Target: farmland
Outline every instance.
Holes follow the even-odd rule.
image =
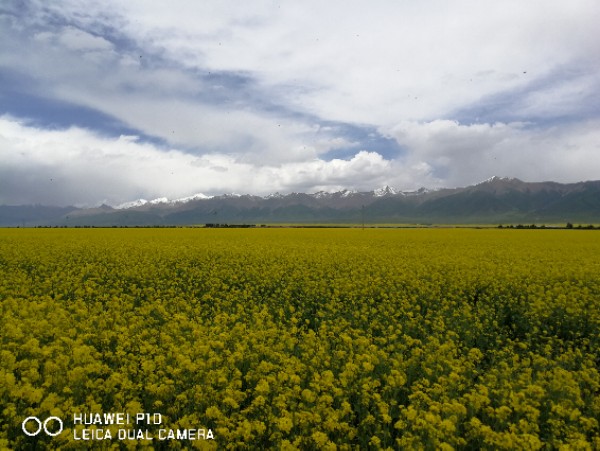
[[[88,444],[104,448],[295,449],[481,449],[600,448],[600,240],[597,232],[569,230],[381,229],[0,229],[0,448],[81,449],[83,433],[98,438],[100,428],[113,438]],[[118,440],[118,429],[136,430],[136,424],[76,424],[81,415],[159,413],[160,422],[146,421],[144,432],[152,436]],[[29,416],[62,418],[65,430],[55,436],[25,434],[21,423]],[[196,438],[160,440],[161,431],[187,431]],[[197,438],[200,430],[214,434],[214,439]]]

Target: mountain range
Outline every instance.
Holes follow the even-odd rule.
[[[59,207],[34,205],[22,206],[0,206],[0,226],[149,226],[215,224],[248,224],[307,223],[372,224],[392,223],[401,224],[489,224],[600,223],[600,180],[565,184],[553,182],[525,182],[515,178],[494,177],[469,187],[430,190],[423,188],[416,191],[399,191],[387,186],[370,192],[351,191],[279,194],[264,196],[229,194],[211,197],[200,194],[177,200],[163,198],[147,201],[142,199],[117,206],[104,205],[93,208]]]

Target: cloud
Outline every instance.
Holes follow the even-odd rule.
[[[58,42],[70,50],[83,51],[98,51],[111,50],[113,47],[112,43],[101,37],[95,36],[82,30],[72,27],[64,27],[58,37]]]
[[[463,186],[478,182],[493,175],[511,175],[530,181],[553,180],[567,182],[597,178],[600,168],[600,120],[576,125],[568,129],[539,130],[522,123],[463,125],[454,121],[440,120],[427,123],[403,122],[385,131],[407,151],[399,158],[387,159],[377,152],[359,150],[351,158],[326,160],[316,157],[308,160],[273,163],[241,160],[225,153],[208,153],[199,156],[176,148],[161,147],[133,135],[103,136],[89,130],[73,127],[66,129],[44,129],[4,115],[0,120],[0,204],[25,204],[36,203],[64,205],[73,204],[90,206],[105,203],[116,205],[139,198],[151,199],[160,197],[179,198],[199,193],[213,195],[234,192],[264,195],[274,192],[299,192],[334,191],[348,188],[366,191],[386,185],[412,190],[421,186],[436,187]]]
[[[492,122],[496,121],[509,122],[521,121],[536,122],[541,125],[550,123],[555,124],[559,122],[571,122],[593,117],[600,117],[600,82],[597,76],[598,68],[593,68],[594,64],[587,61],[565,66],[557,67],[545,76],[536,78],[524,85],[511,89],[500,91],[484,97],[471,104],[464,105],[451,115],[463,122]]]
[[[494,175],[517,177],[527,181],[537,181],[552,180],[562,182],[572,182],[597,179],[600,172],[600,119],[560,127],[537,128],[525,123],[463,124],[448,120],[437,120],[430,122],[402,122],[386,131],[408,150],[401,163],[405,166],[425,168],[425,172],[421,176],[430,182],[431,186],[463,186],[478,182]]]
[[[386,183],[401,188],[465,185],[498,174],[533,180],[548,178],[565,181],[597,177],[597,127],[600,117],[600,66],[599,5],[595,0],[482,2],[429,0],[421,2],[259,1],[247,5],[228,0],[218,2],[118,0],[100,2],[27,0],[7,3],[0,11],[0,111],[3,129],[2,202],[87,203],[128,201],[136,197],[179,197],[202,191],[212,194],[235,191],[265,194],[274,191],[351,188],[372,189]]]
[[[377,153],[361,151],[348,161],[336,159],[329,161],[315,159],[305,162],[292,162],[274,165],[243,162],[225,154],[206,154],[201,157],[175,149],[164,149],[149,143],[141,142],[137,136],[104,137],[84,129],[47,130],[38,128],[9,117],[0,117],[0,157],[3,163],[0,173],[0,204],[27,204],[31,203],[93,205],[104,203],[115,205],[138,198],[155,198],[159,197],[178,198],[200,193],[217,195],[229,192],[249,192],[259,194],[305,190],[311,191],[340,189],[362,179],[365,188],[373,182],[385,178],[391,164]]]
[[[339,190],[349,187],[365,190],[373,189],[373,185],[377,186],[388,177],[391,167],[391,162],[385,159],[377,153],[362,150],[349,160],[334,159],[330,161],[316,160],[300,163],[293,163],[283,166],[276,176],[280,184],[286,187],[293,187],[293,191],[302,191],[306,192],[319,191],[332,191]],[[285,189],[277,191],[289,191],[290,188]]]
[[[223,71],[242,71],[253,75],[262,86],[278,94],[295,107],[333,120],[366,123],[389,124],[399,119],[430,120],[461,105],[474,103],[483,96],[527,86],[534,79],[546,76],[559,66],[598,57],[597,21],[600,9],[590,0],[565,3],[560,1],[532,2],[509,1],[500,3],[460,1],[456,2],[429,1],[416,4],[380,2],[310,2],[299,5],[284,1],[276,7],[270,2],[257,2],[249,10],[225,1],[215,8],[183,2],[178,4],[187,17],[180,21],[175,20],[172,5],[134,1],[114,7],[125,16],[133,18],[125,27],[128,33],[152,47],[160,47],[164,56],[192,67],[209,67]]]
[[[537,96],[545,96],[545,90],[535,81],[545,79],[561,67],[583,67],[589,78],[599,71],[600,47],[596,25],[600,10],[594,2],[582,0],[566,3],[561,1],[489,3],[427,1],[417,5],[383,2],[343,4],[343,14],[337,2],[303,4],[258,2],[247,8],[234,2],[204,3],[187,2],[151,3],[133,0],[126,2],[109,2],[89,8],[77,2],[63,2],[44,7],[72,24],[60,30],[61,38],[77,34],[88,37],[83,42],[96,39],[130,42],[118,49],[122,62],[130,62],[141,55],[145,71],[128,75],[142,78],[147,77],[161,65],[169,65],[171,71],[184,74],[186,70],[217,74],[243,74],[250,84],[242,87],[231,84],[223,86],[231,100],[239,102],[239,91],[252,94],[249,103],[256,104],[261,97],[276,105],[335,121],[391,126],[399,120],[432,120],[497,93],[534,90]],[[210,90],[203,79],[188,75],[189,80],[181,86],[199,86],[198,91]],[[573,88],[588,93],[592,89],[583,77]],[[111,30],[105,38],[87,33],[86,28]],[[113,74],[108,66],[102,75],[112,80],[127,76],[124,72]],[[161,92],[169,87],[167,74],[156,73],[158,80],[166,76]],[[76,78],[79,64],[68,65]],[[72,50],[72,39],[67,39],[65,49]],[[556,86],[545,86],[552,92]]]
[[[251,162],[266,161],[272,164],[311,159],[345,145],[349,147],[356,144],[337,134],[334,126],[329,130],[319,127],[319,119],[290,110],[270,100],[269,93],[260,90],[253,79],[242,73],[192,70],[185,68],[181,61],[167,60],[160,55],[165,52],[150,45],[146,48],[117,47],[119,37],[108,34],[106,38],[94,35],[72,25],[61,26],[29,35],[25,30],[8,36],[6,46],[17,45],[23,50],[22,55],[12,54],[5,57],[4,65],[22,75],[20,88],[45,99],[55,99],[57,104],[77,105],[86,110],[96,111],[113,118],[125,128],[137,130],[143,135],[160,139],[168,144],[196,153],[226,153],[241,161]]]

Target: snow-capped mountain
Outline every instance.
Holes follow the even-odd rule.
[[[388,196],[403,195],[417,195],[429,192],[429,190],[422,188],[416,191],[411,191],[403,192],[387,185],[369,192],[360,192],[354,189],[344,189],[340,191],[333,192],[321,191],[306,195],[318,199],[338,199],[342,198],[347,199],[357,196],[362,198],[367,197],[372,197],[376,198]],[[214,198],[238,198],[248,196],[236,193],[229,193],[218,196],[210,196],[200,193],[189,196],[170,200],[166,197],[162,197],[151,200],[141,198],[112,207],[119,210],[129,209],[162,204],[167,205],[184,204],[189,202],[206,200]],[[281,199],[294,195],[305,195],[302,193],[292,193],[287,195],[277,192],[261,197],[266,200]]]
[[[391,195],[395,195],[399,193],[398,191],[391,187],[386,185],[385,187],[377,189],[373,191],[374,196],[379,197]]]
[[[147,200],[142,198],[120,204],[114,207],[114,208],[119,210],[135,208],[144,206],[149,205],[158,205],[162,204],[169,205],[180,204],[194,201],[199,200],[209,199],[213,196],[208,196],[201,193],[198,193],[193,195],[185,197],[170,200],[166,197],[162,197],[151,200]]]
[[[401,191],[388,186],[370,191],[343,190],[335,192],[295,193],[286,194],[276,193],[262,197],[250,195],[228,194],[213,196],[198,194],[172,200],[162,197],[151,200],[138,199],[113,207],[105,206],[88,209],[69,207],[55,210],[40,206],[0,207],[0,225],[36,225],[40,224],[81,225],[163,225],[217,223],[270,223],[317,222],[359,223],[363,221],[374,223],[461,223],[476,222],[517,223],[522,221],[530,223],[580,221],[590,223],[600,223],[600,181],[594,181],[565,184],[550,182],[527,183],[517,179],[497,176],[468,187],[429,190],[424,187],[414,191]],[[51,214],[62,215],[52,218]]]
[[[280,192],[276,192],[271,194],[270,194],[264,197],[264,199],[278,199],[284,197],[284,195],[279,193]]]
[[[198,193],[193,195],[176,199],[171,201],[170,202],[174,204],[179,203],[184,203],[199,200],[209,199],[213,197],[214,196],[208,196],[202,193]]]
[[[141,198],[135,200],[123,203],[116,206],[114,206],[114,208],[120,210],[134,208],[142,206],[147,204],[149,201],[145,199]]]
[[[486,183],[490,183],[498,181],[506,181],[510,179],[507,177],[503,177],[495,176],[495,175],[483,181],[482,181],[475,184],[475,186],[481,185]]]

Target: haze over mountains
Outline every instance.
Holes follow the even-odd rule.
[[[0,206],[0,226],[129,226],[219,224],[312,223],[339,223],[460,224],[479,223],[502,224],[534,224],[575,222],[580,223],[600,223],[600,180],[565,184],[553,182],[528,183],[515,178],[493,177],[485,181],[469,187],[436,190],[398,191],[388,186],[369,192],[361,192],[345,190],[339,192],[295,193],[284,195],[276,193],[263,197],[251,195],[228,194],[211,197],[200,194],[177,200],[162,198],[149,201],[142,199],[113,207],[105,205],[95,208],[37,206]]]

